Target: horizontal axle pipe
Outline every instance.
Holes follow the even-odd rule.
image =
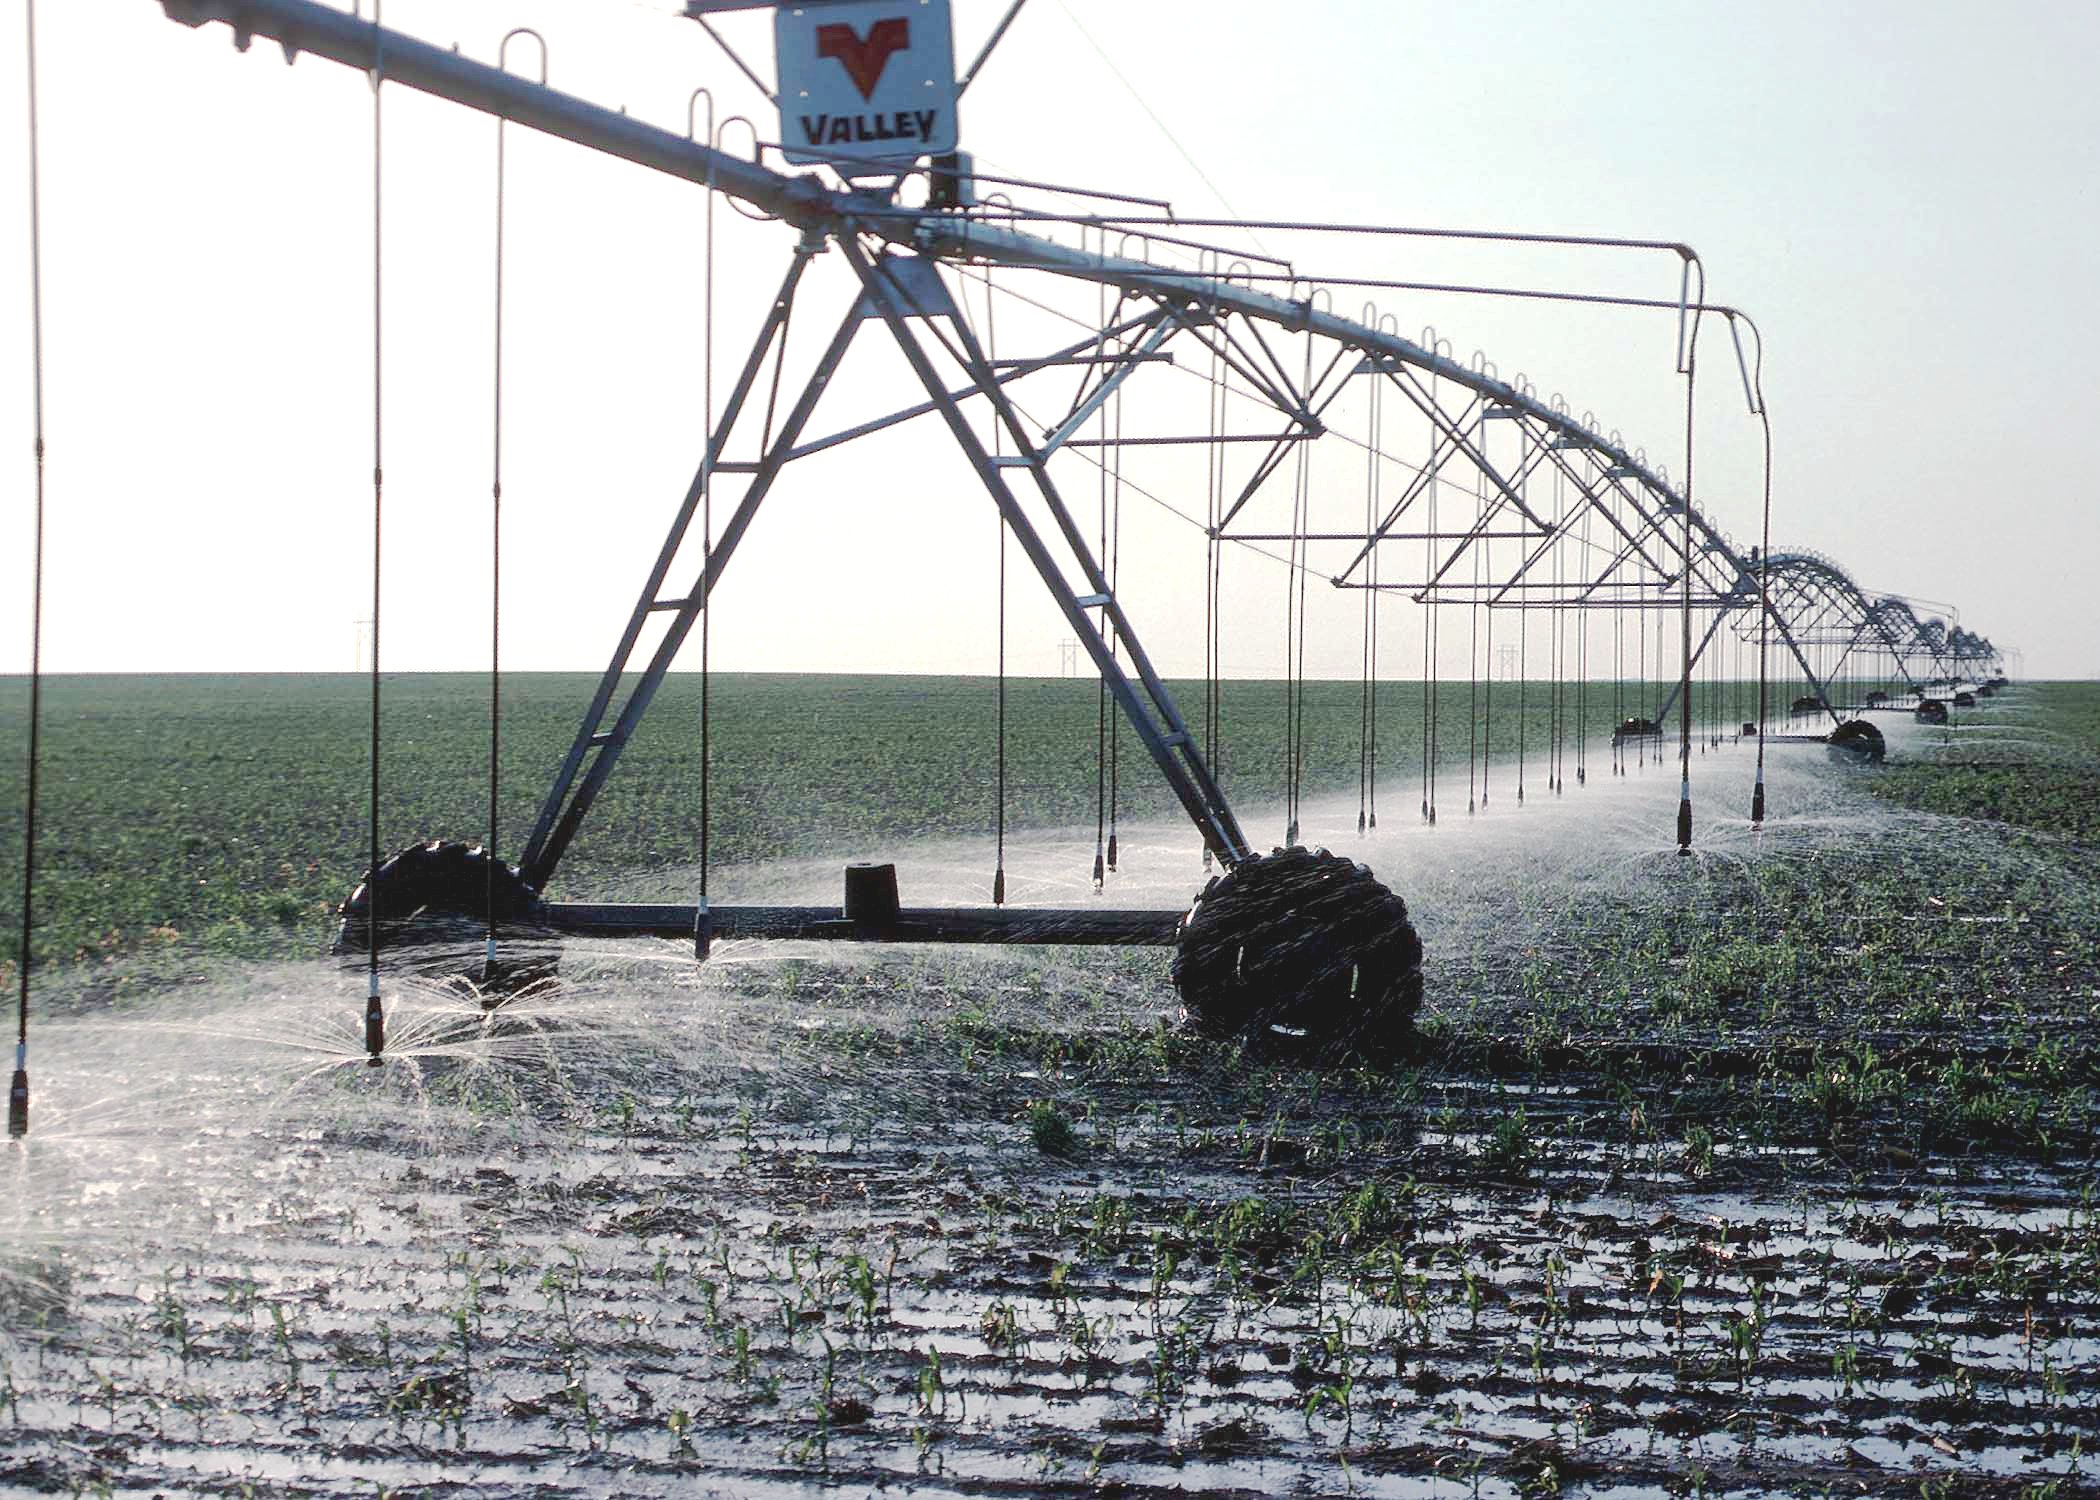
[[[713,939],[747,938],[863,941],[897,943],[968,943],[1066,945],[1171,946],[1183,914],[1179,909],[902,908],[894,922],[856,922],[844,916],[840,906],[708,906]],[[656,937],[679,940],[693,938],[703,908],[692,904],[542,903],[530,920],[559,932],[602,937]]]

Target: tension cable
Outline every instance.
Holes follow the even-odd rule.
[[[1306,443],[1297,444],[1289,565],[1286,572],[1285,709],[1286,848],[1299,844],[1302,793],[1305,680],[1306,594],[1311,542],[1309,533],[1310,481]],[[1312,388],[1312,353],[1308,340],[1305,364],[1304,389]]]
[[[1526,785],[1528,661],[1528,623],[1530,611],[1523,607],[1520,599],[1518,615],[1519,632],[1517,721],[1518,725],[1518,751],[1516,799],[1520,806],[1525,802]],[[1528,503],[1530,482],[1528,469],[1518,481]]]
[[[1007,660],[1008,599],[1007,578],[1008,525],[1003,509],[994,505],[996,533],[996,576],[997,580],[995,746],[995,866],[991,898],[994,906],[1004,906],[1006,895],[1006,875],[1004,864],[1007,792],[1007,721],[1008,699]],[[985,336],[983,341],[987,368],[997,370],[995,300],[991,269],[987,266],[982,273],[985,295]],[[1003,448],[1004,423],[995,416],[992,427],[992,452],[995,463]]]
[[[1120,520],[1123,483],[1122,477],[1123,393],[1119,385],[1113,402],[1115,443],[1112,462],[1109,550],[1106,567],[1110,596],[1120,610]],[[1114,874],[1118,861],[1118,834],[1121,713],[1115,713],[1109,719],[1107,871]],[[1119,660],[1120,632],[1115,626],[1115,617],[1106,613],[1110,629],[1108,644],[1111,662]]]
[[[1589,621],[1592,614],[1586,604],[1577,610],[1578,631],[1577,707],[1576,711],[1577,731],[1576,765],[1578,786],[1586,783],[1587,707]],[[1582,515],[1582,541],[1581,554],[1585,560],[1590,558],[1592,505],[1585,504]]]
[[[1479,805],[1478,773],[1483,753],[1480,743],[1479,657],[1483,571],[1483,553],[1489,544],[1483,536],[1471,546],[1472,586],[1469,596],[1469,696],[1468,719],[1469,738],[1468,767],[1468,815],[1476,813]],[[1475,471],[1476,513],[1485,506],[1484,477]]]
[[[1488,807],[1490,794],[1495,667],[1495,615],[1492,605],[1482,603],[1479,607],[1485,612],[1485,654],[1483,660],[1485,675],[1480,776],[1480,806],[1483,811]],[[1478,576],[1492,583],[1493,542],[1483,535],[1478,545],[1486,551]],[[1476,473],[1476,516],[1485,516],[1487,503],[1487,481],[1484,473]],[[1476,601],[1484,591],[1475,589]]]
[[[703,272],[702,289],[703,357],[702,380],[704,444],[701,483],[702,556],[700,628],[700,762],[699,899],[701,914],[694,939],[703,956],[712,939],[712,919],[708,911],[711,850],[711,650],[712,590],[714,585],[712,495],[717,455],[713,390],[715,231],[716,191],[714,177],[715,155],[710,155],[703,205]],[[704,95],[708,100],[708,144],[715,145],[714,103],[710,92],[702,88],[689,97],[689,135],[693,105]]]
[[[14,1066],[9,1093],[8,1130],[11,1137],[25,1136],[29,1126],[29,1087],[27,1055],[33,907],[40,759],[41,643],[45,502],[45,448],[43,408],[41,268],[37,83],[34,0],[26,3],[31,264],[33,454],[35,470],[32,552],[32,629],[20,951],[18,961],[18,1022]]]
[[[1221,627],[1219,606],[1222,549],[1219,538],[1223,473],[1223,445],[1219,440],[1224,420],[1224,360],[1215,343],[1210,343],[1211,359],[1207,375],[1206,424],[1210,440],[1206,446],[1206,543],[1204,600],[1205,664],[1204,751],[1214,776],[1222,783],[1224,773],[1221,731]],[[1202,856],[1205,871],[1211,868],[1214,852],[1206,838]]]
[[[1770,595],[1770,529],[1771,507],[1770,432],[1769,417],[1760,399],[1758,412],[1763,434],[1765,458],[1763,487],[1761,548],[1758,555],[1759,616],[1757,722],[1757,760],[1752,803],[1752,825],[1760,829],[1766,813],[1765,760],[1768,714]]]
[[[482,983],[486,989],[497,981],[497,882],[499,835],[501,722],[501,595],[504,282],[506,199],[506,120],[497,117],[495,181],[492,382],[491,577],[488,793],[488,827],[485,849],[485,945]],[[498,65],[505,68],[508,44],[518,35],[528,35],[541,44],[541,84],[546,82],[546,52],[544,40],[528,28],[517,28],[506,34],[499,46]]]
[[[1367,556],[1363,614],[1362,685],[1360,695],[1359,799],[1359,837],[1375,824],[1375,783],[1376,603],[1378,595],[1376,560],[1378,551],[1375,536],[1379,471],[1379,385],[1374,378],[1368,393],[1367,477],[1365,495],[1365,528],[1371,541]]]
[[[1434,797],[1437,753],[1437,674],[1440,664],[1438,647],[1441,606],[1440,596],[1436,588],[1435,539],[1438,532],[1438,501],[1441,455],[1433,425],[1429,434],[1428,473],[1432,476],[1426,490],[1428,517],[1424,540],[1424,577],[1429,601],[1423,629],[1423,703],[1421,736],[1423,755],[1421,814],[1424,821],[1433,826],[1436,820]],[[1433,368],[1429,379],[1431,408],[1437,405],[1438,382]]]
[[[385,31],[380,24],[381,0],[374,0],[375,58],[370,80],[373,99],[372,205],[373,249],[372,315],[373,339],[372,485],[373,492],[369,749],[369,874],[367,878],[367,996],[364,1027],[365,1046],[370,1066],[380,1066],[385,1044],[385,1017],[380,994],[379,963],[379,913],[381,757],[381,689],[380,664],[383,484],[383,452],[382,105]]]
[[[1092,870],[1092,888],[1097,895],[1104,889],[1106,861],[1104,846],[1107,798],[1107,769],[1110,719],[1107,671],[1102,669],[1097,678],[1096,789],[1096,842]],[[1109,550],[1110,464],[1106,460],[1097,466],[1098,536],[1097,565],[1105,572]],[[1109,434],[1108,413],[1105,406],[1096,411],[1096,429],[1105,445],[1114,446]],[[1097,324],[1105,329],[1110,324],[1105,286],[1097,292]],[[1111,616],[1105,607],[1098,627],[1105,646],[1111,639]],[[1097,341],[1097,350],[1105,341]]]

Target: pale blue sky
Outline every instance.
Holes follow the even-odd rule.
[[[1090,33],[1234,209],[1247,215],[1662,237],[1697,246],[1715,299],[1743,306],[1763,324],[1777,455],[1778,540],[1834,555],[1868,586],[1949,601],[2041,675],[2100,675],[2100,636],[2086,596],[2100,541],[2084,433],[2094,404],[2100,21],[2076,5],[1158,5],[1033,0],[962,109],[964,138],[991,170],[1168,197],[1186,214],[1218,213],[1220,201],[1100,60]],[[356,74],[168,23],[152,0],[42,4],[51,531],[46,661],[56,669],[347,669],[365,594],[370,421],[369,94]],[[699,194],[561,145],[522,140],[513,154],[508,459],[514,623],[505,654],[518,668],[600,666],[697,451]],[[482,661],[488,449],[490,121],[400,92],[388,97],[388,665],[465,668]],[[722,598],[717,661],[732,668],[986,671],[991,521],[937,433],[911,431],[809,474],[772,501]],[[687,90],[703,81],[774,134],[768,109],[670,5],[579,0],[387,0],[388,22],[486,58],[509,24],[544,30],[558,86],[682,129]],[[1671,319],[1395,294],[1380,300],[1410,335],[1427,322],[1681,468],[1682,385],[1670,377]],[[8,460],[0,584],[0,664],[26,660],[28,361],[19,0],[0,29],[0,289],[0,427]],[[1674,296],[1669,257],[1327,240],[1290,246],[1305,268]],[[1742,538],[1755,534],[1756,447],[1720,328],[1703,347],[1698,502]],[[1164,526],[1158,576],[1132,598],[1168,670],[1197,669],[1193,577]],[[723,214],[718,270],[727,363],[737,312],[779,273],[783,235]],[[1032,598],[1015,614],[1015,668],[1053,673],[1060,625]],[[958,47],[967,57],[1001,6],[957,0]],[[1349,672],[1350,603],[1315,655]],[[1268,638],[1266,584],[1243,605],[1250,640]],[[768,67],[763,20],[724,23]],[[1235,670],[1273,675],[1251,645]]]

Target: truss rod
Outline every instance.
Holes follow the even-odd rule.
[[[793,177],[406,35],[310,0],[158,0],[168,17],[185,25],[226,24],[244,49],[255,35],[278,41],[290,56],[304,51],[370,74],[383,51],[388,83],[424,92],[723,193],[815,233],[834,238],[864,233],[929,256],[1039,269],[1179,305],[1198,304],[1213,316],[1234,314],[1295,333],[1317,336],[1403,363],[1523,412],[1534,422],[1603,454],[1659,495],[1678,498],[1665,482],[1624,447],[1512,385],[1391,333],[1383,332],[1318,307],[1311,297],[1298,302],[1203,272],[1179,271],[1139,259],[1080,250],[1016,230],[947,214],[900,209],[873,194],[827,188],[812,177]],[[1599,239],[1593,243],[1650,246],[1663,242]]]

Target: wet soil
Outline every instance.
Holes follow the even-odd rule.
[[[1710,807],[1692,859],[1666,844],[1674,776],[1605,778],[1486,828],[1383,833],[1433,955],[1421,1046],[1387,1067],[1310,1069],[1195,1037],[1177,1027],[1159,951],[942,952],[725,944],[704,968],[669,946],[569,947],[560,985],[485,1014],[473,997],[401,976],[390,983],[391,1057],[373,1069],[358,1056],[359,982],[318,963],[217,975],[144,1014],[57,1023],[38,1032],[38,1131],[6,1152],[9,1208],[0,1217],[0,1490],[57,1493],[798,1494],[1995,1495],[2100,1495],[2100,1227],[2092,1138],[2100,871],[2084,846],[1878,808],[1850,772],[1808,751],[1774,769],[1774,822],[1762,834]]]

